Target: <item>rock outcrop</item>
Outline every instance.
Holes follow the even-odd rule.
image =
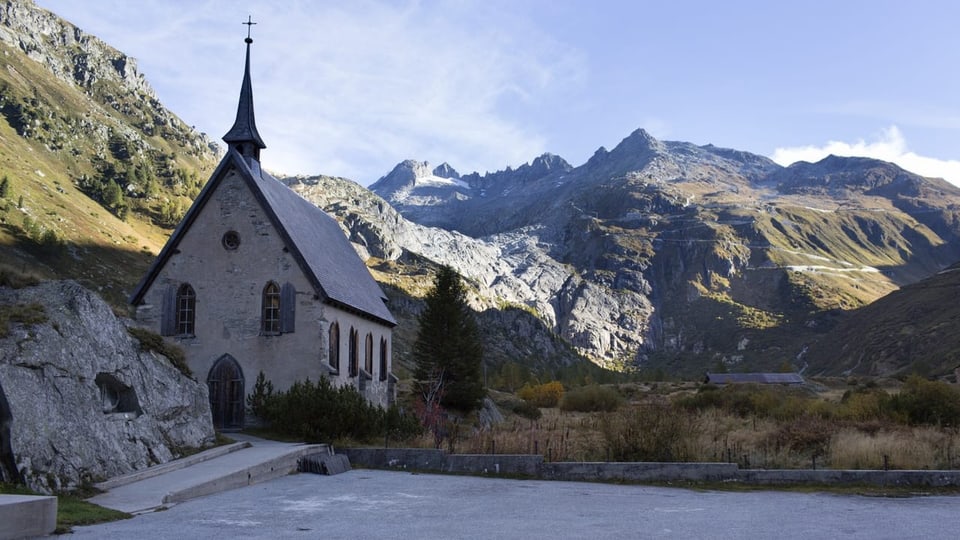
[[[168,359],[156,353],[144,351],[102,299],[73,281],[59,281],[21,289],[0,288],[0,304],[5,310],[33,312],[27,323],[10,316],[7,330],[0,333],[0,382],[10,407],[10,445],[18,468],[28,486],[37,491],[49,492],[69,489],[174,459],[187,449],[213,444],[214,436],[206,386],[181,373]]]
[[[33,98],[38,115],[59,131],[76,130],[105,142],[109,133],[101,127],[103,120],[92,113],[101,107],[114,110],[126,120],[122,123],[110,123],[109,127],[143,151],[151,146],[147,138],[157,135],[180,144],[188,153],[202,160],[213,159],[220,151],[218,145],[203,134],[197,133],[164,107],[144,75],[139,71],[136,60],[28,0],[9,0],[0,4],[0,43],[19,50],[32,60],[43,66],[66,86],[75,86],[81,90],[89,108],[80,118],[74,120],[62,103],[50,102],[35,88]],[[79,124],[66,127],[56,125],[60,121],[73,121]],[[29,136],[33,132],[21,129],[19,134]],[[56,149],[65,143],[59,142],[50,146]],[[68,117],[55,120],[54,115]],[[11,66],[6,66],[7,70],[17,71]]]
[[[472,306],[479,311],[488,311],[489,307],[521,306],[534,312],[550,332],[560,335],[580,353],[603,365],[633,355],[642,346],[646,333],[646,318],[653,308],[643,295],[615,289],[600,283],[586,283],[576,275],[573,268],[555,260],[538,240],[539,231],[533,229],[475,238],[453,231],[421,225],[407,220],[382,199],[349,180],[328,177],[284,178],[291,188],[338,219],[343,225],[349,238],[369,256],[395,261],[405,254],[414,254],[455,269],[476,287],[482,301]],[[530,343],[547,338],[532,330],[522,337]],[[539,350],[541,356],[554,356],[553,345]],[[519,357],[539,356],[532,349]],[[501,319],[511,319],[512,315],[505,310]],[[622,313],[618,318],[610,316],[611,312]]]

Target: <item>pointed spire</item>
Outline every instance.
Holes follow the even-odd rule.
[[[259,161],[259,151],[266,147],[257,130],[255,122],[252,87],[250,73],[250,46],[253,41],[250,35],[250,28],[254,23],[248,16],[248,21],[242,24],[248,25],[248,35],[245,40],[246,46],[246,55],[244,75],[240,95],[236,119],[233,126],[223,138],[224,142],[245,156],[252,157]]]

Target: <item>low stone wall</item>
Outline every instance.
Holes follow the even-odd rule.
[[[828,469],[818,470],[770,470],[747,469],[738,471],[733,480],[747,484],[758,485],[772,485],[795,484],[897,486],[938,487],[960,487],[960,470],[832,470]]]
[[[482,454],[447,454],[443,472],[471,474],[500,475],[539,477],[543,464],[543,456],[539,455]]]
[[[648,482],[691,481],[691,482],[722,481],[727,480],[736,475],[738,468],[737,464],[718,463],[673,463],[639,462],[555,462],[543,464],[539,477],[550,480]]]
[[[443,471],[447,454],[442,450],[395,448],[339,448],[335,453],[348,455],[351,465],[377,469],[390,469],[428,471]]]
[[[727,482],[757,485],[785,485],[790,484],[943,487],[960,487],[960,470],[812,470],[808,469],[786,470],[742,469],[735,463],[577,462],[544,462],[542,455],[478,454],[447,454],[444,450],[391,448],[350,448],[336,450],[340,454],[345,454],[352,464],[369,468],[426,471],[499,476],[522,476],[547,480],[576,481],[655,482]]]
[[[337,450],[337,454],[345,454],[352,464],[370,468],[427,471],[468,474],[510,475],[514,476],[519,475],[537,477],[543,462],[543,457],[539,455],[475,454],[447,454],[444,450],[389,448],[350,448]]]

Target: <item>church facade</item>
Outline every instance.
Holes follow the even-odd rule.
[[[182,347],[195,378],[206,378],[215,426],[221,430],[241,429],[248,420],[245,402],[260,371],[280,391],[301,380],[327,378],[337,386],[353,385],[371,402],[387,407],[394,400],[396,379],[392,373],[392,328],[397,324],[386,305],[386,297],[334,219],[260,168],[260,150],[266,147],[255,127],[250,69],[250,40],[248,36],[245,68],[236,122],[224,138],[229,148],[218,166],[130,298],[138,323]]]

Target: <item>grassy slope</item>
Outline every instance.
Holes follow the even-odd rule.
[[[132,210],[124,220],[80,190],[78,178],[98,175],[93,156],[110,157],[101,133],[130,131],[131,115],[100,105],[93,96],[52,76],[47,70],[18,51],[0,44],[0,81],[6,84],[3,100],[16,103],[33,96],[39,105],[40,116],[29,136],[21,136],[5,116],[0,118],[0,177],[7,176],[12,192],[0,205],[0,248],[3,252],[1,264],[21,273],[28,273],[44,278],[73,278],[99,291],[115,306],[122,306],[126,295],[135,284],[165,241],[171,229],[158,226],[154,221],[157,206],[173,199],[185,207],[190,201],[181,190],[164,186],[154,199],[129,200]],[[210,156],[195,152],[159,136],[136,132],[153,153],[174,156],[174,165],[202,177],[214,164]],[[42,250],[29,230],[32,223],[36,231],[51,231],[66,244],[65,249]],[[102,83],[95,93],[119,95],[123,101],[136,105],[138,96],[122,94],[122,89]],[[119,110],[134,111],[132,107],[120,106]]]
[[[909,285],[857,310],[833,332],[811,348],[808,355],[812,369],[833,374],[849,372],[861,374],[880,375],[915,372],[932,376],[947,376],[960,364],[960,338],[956,331],[960,318],[960,266],[956,265],[919,283]]]

